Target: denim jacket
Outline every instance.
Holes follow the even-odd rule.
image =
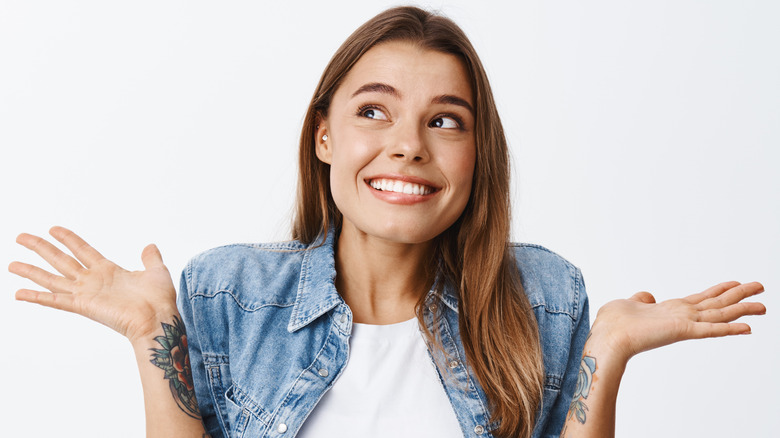
[[[323,395],[336,381],[346,365],[353,315],[335,288],[334,233],[330,232],[322,245],[308,246],[296,241],[256,245],[240,244],[215,248],[192,258],[183,271],[178,305],[188,333],[189,351],[196,395],[206,430],[214,437],[293,437]],[[539,326],[545,371],[544,393],[533,437],[557,437],[562,429],[577,380],[582,351],[589,328],[588,303],[580,271],[558,255],[540,246],[525,244],[512,244],[524,290],[530,301]],[[458,329],[458,300],[456,292],[444,287],[440,294],[431,289],[426,298],[425,319],[429,329],[438,334],[444,349],[428,348],[433,361],[446,365],[437,368],[441,382],[458,418],[464,437],[488,438],[499,424],[490,422],[487,399],[474,374],[467,364]],[[438,311],[438,324],[433,325],[432,311]]]

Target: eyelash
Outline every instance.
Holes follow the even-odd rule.
[[[436,116],[433,120],[436,120],[442,118],[450,118],[455,121],[457,125],[456,129],[460,131],[464,131],[465,130],[463,122],[461,118],[456,115],[452,114],[448,114],[444,113],[446,114],[441,114]]]
[[[454,120],[458,126],[456,129],[463,131],[465,128],[462,119],[456,115],[452,114],[444,113],[445,114],[440,114],[434,117],[432,120],[436,120],[442,118],[450,118]],[[376,110],[383,111],[379,106],[372,104],[367,104],[369,105],[364,105],[358,108],[356,115],[360,117],[366,117],[362,114],[368,110]]]
[[[374,110],[380,110],[382,109],[377,106],[372,104],[367,104],[369,105],[364,105],[358,108],[356,115],[360,117],[366,117],[362,114],[366,111],[371,109]]]

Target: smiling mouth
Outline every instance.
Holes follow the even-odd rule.
[[[431,186],[386,178],[379,178],[366,181],[374,189],[380,191],[400,193],[411,195],[428,195],[439,190]]]

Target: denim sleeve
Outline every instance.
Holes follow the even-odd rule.
[[[571,341],[567,363],[560,394],[553,408],[550,423],[547,428],[545,436],[558,437],[563,427],[575,390],[585,342],[590,331],[589,304],[582,275],[579,269],[576,269],[575,282],[575,296],[577,300],[577,316],[572,324]]]
[[[213,438],[220,438],[224,436],[218,421],[209,388],[207,371],[205,367],[202,355],[202,344],[201,335],[195,322],[195,317],[193,309],[193,303],[189,296],[192,267],[190,262],[183,270],[180,282],[180,289],[177,300],[177,305],[187,332],[189,354],[195,392],[200,412],[206,432]]]

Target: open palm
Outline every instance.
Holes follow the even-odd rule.
[[[605,335],[612,347],[620,352],[625,358],[629,358],[641,352],[684,340],[733,335],[750,333],[750,327],[744,323],[734,321],[743,316],[764,314],[767,310],[763,304],[756,302],[744,302],[745,299],[763,292],[763,286],[757,282],[741,284],[737,282],[726,282],[711,287],[704,291],[681,299],[673,299],[656,303],[654,296],[647,292],[640,292],[628,299],[616,300],[605,304],[599,311],[591,332]]]
[[[61,227],[52,227],[50,234],[69,249],[75,258],[65,253],[43,238],[27,234],[18,235],[17,242],[38,254],[62,275],[57,275],[36,266],[20,262],[14,262],[9,265],[9,271],[22,277],[29,279],[51,292],[20,289],[16,294],[16,299],[80,314],[107,326],[132,340],[145,336],[159,328],[156,323],[158,315],[164,312],[170,315],[175,306],[175,289],[169,273],[155,244],[145,247],[141,256],[145,271],[128,271],[108,260],[73,232]]]

